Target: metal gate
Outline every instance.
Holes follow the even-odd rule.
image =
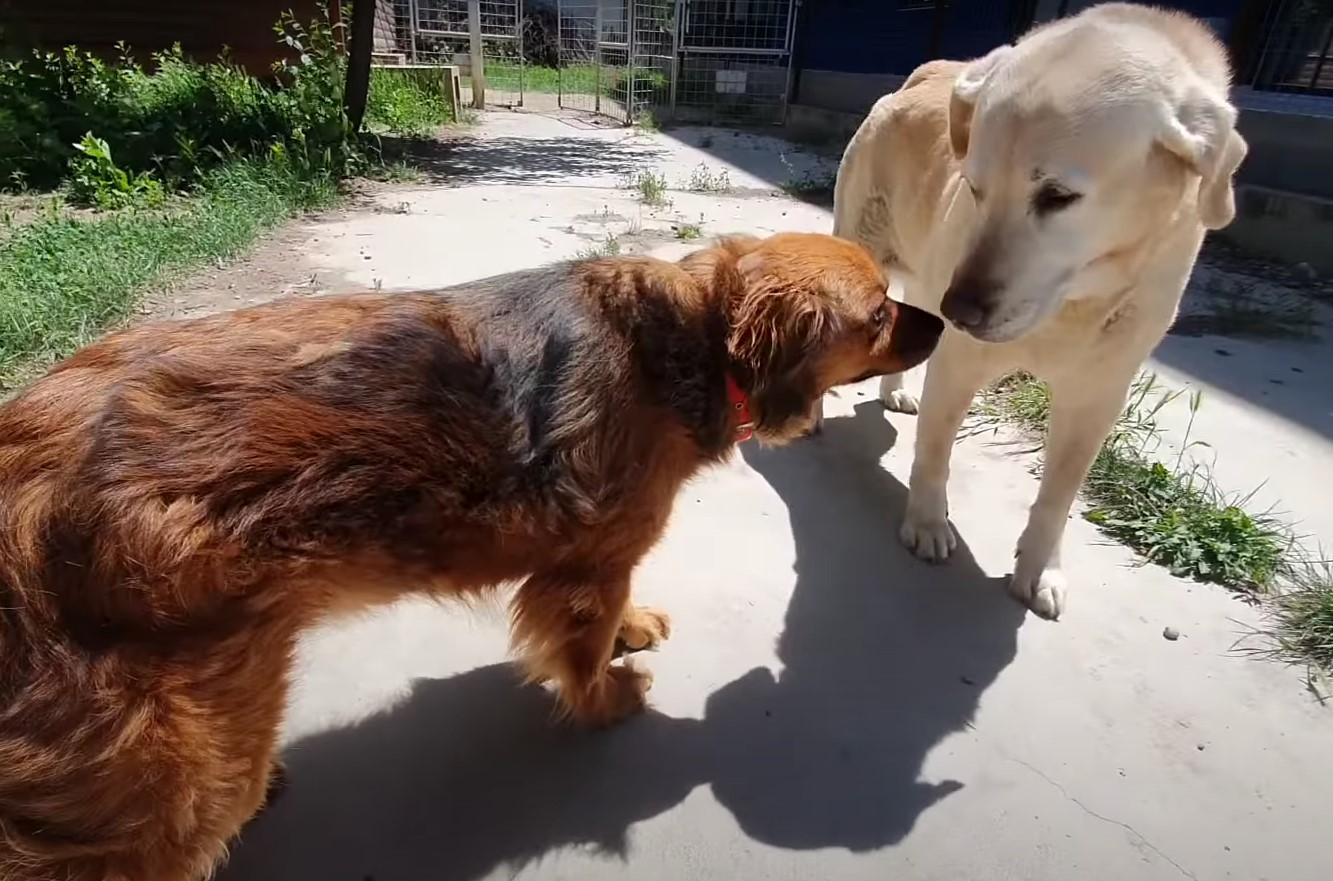
[[[397,51],[404,62],[415,64],[453,64],[459,66],[464,103],[475,104],[476,92],[482,92],[485,106],[521,107],[524,103],[525,65],[522,48],[523,0],[392,0]],[[471,60],[477,52],[483,59],[483,77],[474,79]],[[383,6],[391,0],[379,0],[377,5]],[[477,19],[478,27],[472,27],[472,17]]]
[[[772,124],[784,121],[790,85],[793,37],[798,0],[681,0],[679,27],[679,57],[673,91],[672,116],[681,121],[742,124]]]
[[[474,91],[483,92],[485,105],[547,110],[564,109],[595,112],[625,123],[659,120],[730,124],[773,124],[784,120],[790,83],[793,36],[798,0],[379,0],[379,5],[396,25],[392,51],[382,48],[377,29],[377,53],[394,55],[404,63],[459,65],[465,102],[476,105]],[[474,85],[472,56],[483,59],[482,75]]]
[[[560,108],[596,112],[626,123],[645,121],[668,106],[675,45],[676,0],[558,0],[557,6],[560,59],[556,82],[557,104]]]

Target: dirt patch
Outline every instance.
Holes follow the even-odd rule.
[[[0,241],[14,230],[43,217],[54,215],[62,217],[81,218],[93,216],[97,213],[93,209],[71,207],[59,194],[50,192],[43,193],[0,193]]]
[[[367,208],[354,198],[352,205],[341,210],[314,214],[292,221],[269,233],[247,254],[198,273],[164,291],[149,294],[139,307],[139,315],[149,320],[197,317],[265,302],[287,295],[312,295],[350,291],[362,288],[336,273],[312,273],[304,268],[298,256],[311,245],[319,242],[321,223],[340,219]]]

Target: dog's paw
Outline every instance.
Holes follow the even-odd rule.
[[[559,693],[562,716],[574,723],[593,728],[610,726],[642,711],[647,705],[647,695],[653,684],[653,674],[629,657],[624,657],[606,668],[594,682],[588,685],[561,686]]]
[[[653,650],[670,637],[671,631],[671,623],[669,615],[662,611],[647,607],[632,607],[627,609],[619,629],[618,638],[630,651]]]
[[[1064,609],[1068,590],[1066,578],[1060,569],[1050,568],[1034,574],[1027,574],[1022,572],[1021,562],[1008,584],[1009,592],[1038,616],[1048,620],[1058,620]]]
[[[934,517],[915,515],[909,510],[899,531],[900,541],[918,558],[931,562],[941,562],[947,559],[956,547],[956,537],[947,517]]]
[[[620,664],[608,668],[605,700],[601,712],[592,721],[598,725],[611,725],[643,711],[647,705],[647,693],[651,690],[653,683],[653,674],[630,658],[624,658]]]
[[[882,396],[882,401],[887,410],[907,414],[918,414],[920,403],[918,397],[905,389],[900,389],[885,391]]]

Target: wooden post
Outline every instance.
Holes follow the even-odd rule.
[[[376,0],[353,0],[352,7],[351,37],[344,92],[344,109],[349,125],[354,132],[360,129],[367,104],[373,47]]]
[[[468,0],[470,47],[469,51],[472,89],[472,105],[475,109],[485,110],[485,80],[481,23],[480,0]]]
[[[601,78],[603,57],[602,52],[603,17],[603,0],[597,0],[595,8],[594,29],[594,61],[595,77],[594,112],[601,113],[601,91],[602,85]],[[633,0],[629,0],[632,4]]]

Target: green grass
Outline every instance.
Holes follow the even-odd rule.
[[[244,251],[262,230],[287,218],[294,212],[329,204],[338,195],[332,177],[301,175],[282,163],[241,162],[210,171],[194,197],[176,200],[160,210],[131,209],[83,218],[64,216],[54,209],[22,226],[11,229],[0,244],[0,382],[11,387],[30,371],[64,356],[106,329],[128,319],[143,292],[191,269]]]
[[[1162,438],[1156,420],[1162,409],[1181,397],[1179,392],[1163,392],[1154,375],[1144,374],[1135,382],[1124,410],[1095,459],[1082,489],[1089,506],[1084,516],[1108,536],[1132,548],[1150,562],[1164,566],[1177,575],[1249,592],[1270,590],[1285,570],[1295,541],[1289,530],[1274,518],[1245,510],[1250,497],[1230,498],[1220,491],[1206,467],[1186,460],[1186,451],[1198,445],[1188,437],[1202,398],[1196,394],[1189,397],[1190,420],[1182,450],[1171,463],[1158,462],[1154,456]],[[1014,374],[993,385],[981,397],[974,411],[984,421],[1004,420],[1032,433],[1044,433],[1050,407],[1050,392],[1046,384],[1026,374]]]
[[[668,183],[666,177],[660,173],[646,170],[629,174],[625,180],[625,187],[636,192],[640,202],[651,207],[662,207],[670,203],[667,197]]]
[[[831,170],[798,172],[785,155],[780,155],[779,159],[787,170],[787,178],[780,187],[793,197],[812,204],[832,206],[834,191],[836,183],[836,172]]]
[[[624,66],[603,65],[599,68],[593,64],[571,65],[561,69],[533,66],[525,66],[488,60],[485,66],[485,75],[488,89],[517,90],[521,81],[524,91],[536,93],[555,93],[593,95],[600,93],[604,96],[625,101],[628,84],[629,68]],[[636,72],[634,87],[636,98],[642,101],[666,88],[668,79],[662,71],[641,68]],[[463,77],[463,83],[470,86],[470,77]]]
[[[622,248],[618,237],[609,233],[602,242],[585,247],[575,254],[575,260],[590,260],[618,256],[621,252]]]
[[[723,194],[730,193],[733,188],[727,170],[723,169],[716,171],[712,170],[705,163],[701,163],[693,169],[690,179],[685,187],[689,192]]]
[[[439,70],[416,68],[389,68],[377,67],[371,69],[371,79],[364,123],[372,130],[407,136],[426,136],[455,121],[450,104],[443,94]]]
[[[681,223],[675,226],[674,231],[676,238],[682,241],[695,241],[702,237],[702,225],[698,223]]]
[[[1327,682],[1328,675],[1333,672],[1333,569],[1327,561],[1304,565],[1293,572],[1283,590],[1273,597],[1269,606],[1270,630],[1266,633],[1271,649],[1267,654],[1275,658],[1311,668],[1311,688],[1318,690],[1316,680]]]
[[[1261,633],[1269,647],[1256,653],[1310,668],[1312,690],[1333,671],[1333,568],[1326,560],[1311,560],[1288,525],[1267,513],[1248,510],[1253,496],[1232,497],[1220,490],[1207,467],[1187,461],[1192,425],[1203,399],[1197,393],[1189,397],[1190,418],[1180,452],[1166,463],[1154,456],[1162,440],[1156,417],[1167,406],[1181,398],[1181,392],[1163,392],[1153,374],[1144,374],[1135,382],[1125,408],[1090,469],[1082,491],[1088,506],[1083,515],[1106,535],[1134,549],[1147,561],[1162,565],[1178,575],[1235,589],[1266,606],[1271,627]],[[1046,384],[1027,374],[1014,374],[994,384],[977,399],[972,430],[1004,420],[1029,433],[1044,433],[1050,408],[1050,392]]]

